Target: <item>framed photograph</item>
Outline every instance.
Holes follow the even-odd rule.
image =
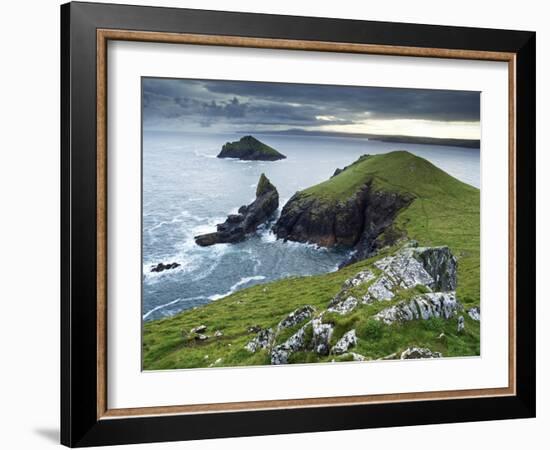
[[[535,32],[516,31],[69,2],[61,7],[62,100],[62,194],[61,441],[70,447],[531,417],[535,416]]]

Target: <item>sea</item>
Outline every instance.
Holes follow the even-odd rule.
[[[280,209],[295,192],[328,179],[336,169],[348,165],[364,154],[379,154],[397,150],[406,150],[426,159],[456,178],[475,187],[480,187],[480,149],[384,142],[351,137],[271,135],[257,134],[257,138],[286,155],[286,159],[273,162],[249,161],[215,158],[224,143],[240,139],[241,135],[233,134],[143,131],[142,179],[142,319],[147,321],[169,316],[188,309],[218,300],[243,288],[291,276],[309,275],[334,271],[347,255],[345,251],[325,249],[314,245],[277,240],[267,225],[242,243],[201,247],[194,243],[194,235],[215,231],[216,224],[224,221],[228,214],[237,212],[239,207],[254,200],[256,186],[261,173],[265,174],[277,188],[280,198]],[[166,263],[177,262],[181,266],[162,272],[151,272],[151,267],[161,262]]]

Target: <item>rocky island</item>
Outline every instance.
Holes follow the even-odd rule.
[[[279,205],[279,195],[275,187],[266,176],[262,173],[259,179],[256,190],[256,198],[251,204],[241,206],[238,211],[238,214],[230,214],[224,223],[218,224],[216,232],[195,236],[195,242],[201,246],[208,246],[220,243],[234,243],[239,242],[245,239],[246,235],[255,232],[258,226],[272,218]]]
[[[238,141],[232,142],[228,142],[223,146],[221,152],[216,156],[219,158],[235,158],[243,160],[260,161],[274,161],[284,159],[287,157],[273,148],[265,144],[252,136],[248,135],[243,137]]]

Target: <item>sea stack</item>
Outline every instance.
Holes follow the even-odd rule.
[[[263,143],[252,136],[248,135],[243,137],[238,141],[225,143],[222,148],[221,152],[216,156],[219,158],[236,158],[241,160],[260,161],[274,161],[287,158],[282,154],[273,148]]]
[[[236,243],[244,240],[248,234],[255,232],[258,226],[266,222],[271,219],[278,208],[279,204],[279,195],[275,187],[266,176],[262,173],[258,182],[256,190],[256,198],[251,204],[241,206],[238,211],[238,214],[230,214],[224,223],[217,225],[217,230],[216,232],[195,236],[195,242],[201,246],[208,246],[220,243]]]

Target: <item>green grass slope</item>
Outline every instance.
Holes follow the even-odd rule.
[[[333,273],[304,277],[293,277],[245,289],[215,302],[168,318],[145,323],[143,330],[143,366],[144,370],[269,364],[269,356],[266,351],[250,353],[243,346],[255,336],[247,331],[251,326],[274,327],[287,314],[297,308],[308,304],[324,310],[331,299],[340,289],[343,282],[363,268],[370,267],[375,260],[394,251],[391,247],[373,258],[351,265]],[[369,180],[376,189],[413,194],[415,198],[410,206],[400,212],[396,219],[396,227],[423,246],[448,245],[458,260],[458,278],[457,297],[466,307],[479,306],[479,190],[457,180],[427,161],[407,152],[399,151],[381,155],[376,155],[361,159],[333,178],[303,191],[304,195],[314,195],[330,201],[338,201],[349,196]],[[350,329],[355,328],[360,342],[354,351],[372,359],[377,359],[412,346],[419,346],[442,352],[444,356],[479,355],[479,323],[472,320],[465,314],[465,332],[457,335],[456,322],[434,319],[389,326],[373,320],[371,315],[413,294],[409,292],[398,296],[392,301],[360,306],[348,315],[330,314],[328,318],[335,323],[334,342]],[[311,352],[293,354],[290,361],[295,363],[332,361],[333,356],[320,357]],[[189,334],[191,328],[205,324],[209,340],[198,342]],[[287,330],[277,337],[277,343],[282,342],[297,330],[298,326]],[[224,334],[214,338],[216,329]]]

